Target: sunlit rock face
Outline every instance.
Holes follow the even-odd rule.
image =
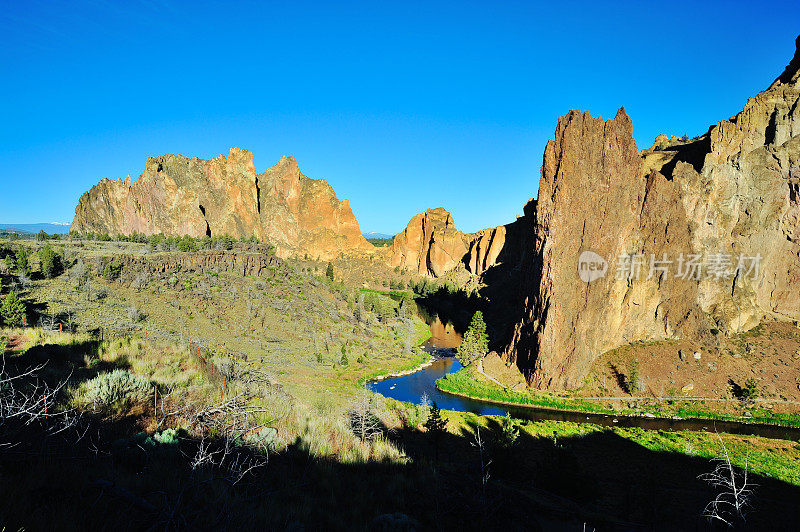
[[[716,328],[727,334],[749,329],[766,317],[800,320],[800,125],[799,48],[786,70],[765,91],[748,100],[742,112],[711,127],[706,135],[688,142],[660,136],[653,148],[638,152],[632,136],[632,122],[622,108],[614,119],[606,121],[575,110],[562,117],[545,151],[535,221],[525,239],[526,253],[520,290],[524,295],[522,314],[504,355],[525,371],[531,385],[545,389],[580,387],[594,359],[605,351],[633,341],[681,337],[699,338]],[[609,261],[608,274],[589,283],[580,279],[579,256],[589,250]],[[699,278],[678,278],[691,255],[700,255],[703,266]],[[710,266],[730,259],[724,273],[708,275]],[[630,267],[631,256],[643,261],[638,279]]]
[[[339,201],[331,187],[323,180],[313,180],[303,175],[293,157],[282,157],[278,164],[261,174],[256,174],[252,152],[232,147],[228,157],[220,156],[207,160],[170,154],[148,159],[143,173],[133,185],[129,179],[113,181],[104,178],[80,198],[71,230],[81,232],[95,232],[127,235],[131,233],[202,236],[208,235],[253,236],[276,245],[279,255],[304,254],[325,260],[344,252],[371,251],[372,247],[363,237],[347,200]]]
[[[394,237],[388,261],[391,267],[401,267],[420,274],[439,277],[461,262],[467,250],[465,235],[457,230],[452,215],[443,208],[439,207],[414,216],[403,231]]]

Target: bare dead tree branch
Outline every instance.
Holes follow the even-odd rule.
[[[719,491],[717,496],[706,505],[703,514],[709,521],[719,521],[732,528],[737,522],[744,522],[751,505],[756,485],[750,482],[748,478],[749,460],[749,447],[746,455],[744,468],[738,468],[732,464],[728,449],[721,437],[717,433],[723,452],[723,456],[715,460],[716,465],[713,471],[700,475],[698,478],[706,482]]]

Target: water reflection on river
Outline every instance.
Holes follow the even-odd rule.
[[[411,403],[422,404],[422,395],[426,396],[429,403],[436,402],[441,409],[462,411],[485,415],[505,415],[505,409],[500,407],[454,396],[440,392],[434,384],[437,379],[459,370],[463,367],[455,357],[455,349],[462,342],[462,335],[450,320],[438,313],[432,312],[420,305],[417,310],[419,314],[431,327],[431,336],[421,347],[429,352],[435,353],[437,357],[431,365],[423,370],[406,376],[369,383],[367,385],[369,389],[384,396]]]
[[[456,330],[453,324],[449,322],[443,322],[437,314],[430,320],[431,337],[422,347],[453,349],[459,346],[462,340],[462,336]]]
[[[504,415],[506,410],[500,407],[454,396],[440,392],[434,385],[436,380],[448,374],[460,370],[462,366],[454,356],[447,356],[436,359],[431,366],[412,374],[397,378],[374,382],[368,384],[369,389],[384,396],[411,403],[421,404],[422,395],[426,394],[430,402],[436,401],[437,405],[443,409],[470,412],[483,415]]]

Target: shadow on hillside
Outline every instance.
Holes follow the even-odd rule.
[[[299,439],[282,452],[270,454],[268,466],[235,485],[223,471],[190,467],[200,442],[186,436],[173,444],[157,444],[140,434],[141,418],[108,419],[86,416],[77,444],[71,431],[47,436],[42,425],[34,423],[23,428],[27,435],[22,444],[0,450],[0,519],[8,529],[167,529],[420,530],[424,529],[585,530],[638,530],[710,529],[700,513],[715,493],[696,476],[714,469],[709,459],[650,451],[607,430],[580,435],[532,437],[524,433],[513,447],[505,448],[498,442],[501,427],[494,419],[482,433],[486,442],[483,471],[471,431],[434,437],[411,428],[390,432],[389,437],[411,458],[407,464],[351,463],[311,455]],[[758,487],[753,511],[748,518],[746,529],[800,529],[800,488],[767,478],[752,476]],[[50,379],[69,375],[74,384],[91,377],[94,371],[79,372],[71,365],[96,346],[90,342],[65,349],[32,348],[16,362],[19,367],[49,358]],[[490,474],[484,486],[481,479],[484,472]],[[0,426],[7,435],[9,424]]]
[[[701,514],[716,493],[697,476],[712,471],[714,464],[707,459],[672,453],[651,451],[608,430],[563,438],[530,436],[524,432],[512,449],[503,448],[496,439],[502,429],[497,421],[491,420],[489,435],[484,432],[491,476],[485,496],[480,489],[481,464],[472,433],[464,431],[458,436],[448,435],[441,443],[439,471],[448,471],[453,479],[472,484],[470,508],[480,509],[485,506],[486,515],[475,515],[486,520],[487,526],[502,518],[497,515],[518,512],[522,506],[530,510],[530,519],[540,518],[541,522],[586,523],[599,530],[638,530],[715,529]],[[753,510],[738,529],[796,529],[800,524],[800,510],[792,503],[800,493],[800,488],[769,478],[751,474],[751,480],[757,487]],[[424,459],[434,456],[433,446],[425,434],[414,431],[404,431],[397,434],[398,441],[411,456]],[[504,525],[514,528],[520,522],[510,521]]]

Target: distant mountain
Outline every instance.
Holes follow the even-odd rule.
[[[370,239],[390,239],[394,237],[396,235],[376,232],[365,232],[367,233],[362,233],[365,238]]]
[[[37,233],[40,231],[44,231],[49,234],[64,234],[69,232],[70,224],[66,223],[41,223],[27,224],[23,223],[17,224],[9,223],[11,224],[0,224],[0,229],[11,230],[15,230],[22,233]]]

